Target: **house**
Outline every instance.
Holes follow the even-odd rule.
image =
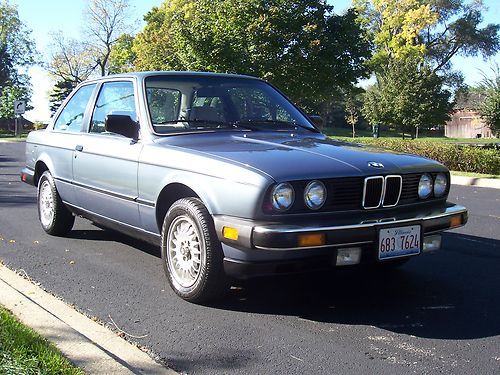
[[[468,93],[466,94],[459,94],[457,97],[457,102],[450,116],[450,120],[446,122],[445,129],[445,137],[454,138],[489,138],[494,137],[494,133],[488,126],[477,110],[484,98],[480,93]]]

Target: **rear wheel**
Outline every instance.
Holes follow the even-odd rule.
[[[39,181],[37,199],[39,218],[42,227],[48,234],[60,236],[67,234],[72,228],[74,224],[75,218],[70,211],[66,208],[59,195],[53,178],[49,171],[45,171],[42,175]]]
[[[161,240],[161,251],[164,269],[169,283],[173,290],[182,298],[188,301],[198,303],[207,302],[223,295],[227,289],[226,279],[223,268],[223,258],[221,245],[217,238],[211,217],[203,203],[198,198],[184,198],[175,202],[168,211],[163,222]]]

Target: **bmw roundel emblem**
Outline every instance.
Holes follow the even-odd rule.
[[[375,168],[384,168],[384,165],[382,163],[374,162],[368,162],[368,166]]]

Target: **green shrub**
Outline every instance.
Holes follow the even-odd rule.
[[[376,139],[370,138],[356,138],[353,142],[368,144],[398,152],[409,153],[418,155],[439,161],[451,170],[489,174],[500,175],[500,151],[493,149],[483,149],[479,147],[415,140],[389,139],[380,138]]]

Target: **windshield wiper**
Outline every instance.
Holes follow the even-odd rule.
[[[277,120],[263,119],[248,119],[246,120],[239,120],[234,122],[233,125],[236,127],[241,127],[246,128],[252,130],[266,130],[265,126],[270,124],[274,125],[278,128],[288,128],[286,130],[297,130],[299,125],[297,123],[286,121]],[[265,125],[261,126],[258,125]]]
[[[189,119],[179,119],[177,120],[169,120],[161,122],[156,123],[156,125],[174,124],[177,123],[181,122],[190,123],[204,123],[222,125],[231,125],[227,123],[222,121],[216,120],[211,120],[193,119],[187,120]]]

